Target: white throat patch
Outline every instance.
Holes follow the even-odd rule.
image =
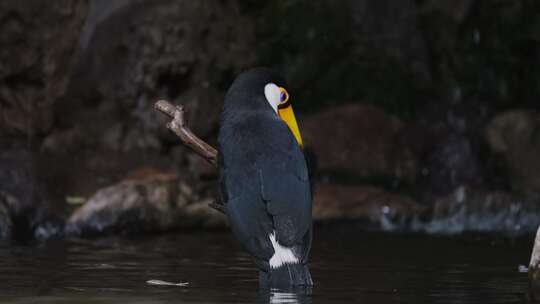
[[[274,250],[274,254],[269,261],[270,266],[272,269],[280,267],[286,264],[290,264],[299,263],[298,258],[294,254],[291,248],[286,247],[279,244],[276,239],[275,230],[273,234],[269,234],[269,238],[272,244]]]
[[[265,86],[264,91],[264,93],[267,100],[276,113],[278,112],[278,105],[280,104],[281,100],[280,101],[281,91],[280,89],[277,85],[273,83],[269,83]]]

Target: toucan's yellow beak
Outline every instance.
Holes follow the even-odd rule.
[[[298,143],[301,148],[303,148],[303,142],[294,113],[291,103],[287,103],[282,105],[278,106],[278,113],[280,117],[288,126],[292,132]]]

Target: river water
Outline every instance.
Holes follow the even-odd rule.
[[[268,303],[525,303],[528,285],[526,273],[518,271],[519,265],[527,264],[532,244],[532,237],[513,239],[491,236],[434,237],[426,236],[371,233],[361,231],[353,226],[318,226],[315,230],[311,262],[311,270],[316,285],[310,290],[259,290],[256,271],[248,255],[242,252],[229,232],[195,232],[164,235],[151,235],[140,238],[110,238],[91,240],[52,241],[34,244],[0,244],[0,302],[13,303]],[[177,283],[188,283],[187,287],[148,284],[149,279]]]

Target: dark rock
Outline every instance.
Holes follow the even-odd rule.
[[[412,199],[404,195],[390,193],[382,189],[370,186],[352,186],[333,184],[327,184],[323,183],[317,185],[315,192],[313,204],[313,216],[315,221],[352,220],[363,223],[369,228],[374,229],[387,231],[402,230],[407,230],[413,228],[413,221],[423,212],[424,208]]]
[[[62,154],[60,153],[72,152],[76,151],[81,148],[81,146],[84,142],[84,135],[79,127],[69,129],[65,130],[59,129],[60,130],[53,129],[50,134],[46,137],[44,139],[41,146],[41,152]]]
[[[8,210],[4,204],[0,202],[0,241],[3,240],[7,240],[11,238],[12,234],[12,224],[10,216]]]
[[[19,240],[56,238],[63,234],[63,227],[64,223],[61,212],[54,205],[44,188],[42,181],[37,173],[31,153],[25,150],[13,149],[9,149],[4,151],[0,152],[0,204],[4,209],[4,218],[7,214],[11,223],[11,236]]]
[[[154,111],[152,102],[161,97],[182,100],[188,107],[190,126],[202,137],[209,137],[216,129],[224,85],[239,70],[253,62],[254,56],[250,47],[254,42],[249,19],[239,13],[236,2],[221,3],[194,1],[59,1],[46,5],[38,1],[9,1],[0,3],[0,139],[7,135],[27,144],[27,148],[33,150],[24,157],[32,160],[32,167],[15,173],[28,172],[27,176],[0,185],[0,190],[9,193],[9,212],[16,235],[42,237],[61,233],[62,216],[51,218],[50,214],[62,214],[66,209],[65,197],[86,197],[104,185],[117,182],[131,169],[143,162],[164,167],[169,146],[181,144],[165,127],[165,119]],[[185,166],[194,169],[204,167],[180,155],[170,167]],[[205,193],[209,187],[196,188],[197,194]],[[50,205],[55,205],[60,212],[48,212]],[[0,182],[4,175],[16,169],[0,172]],[[55,194],[53,201],[48,192]]]
[[[179,144],[178,140],[165,128],[166,118],[153,109],[153,104],[159,97],[182,103],[186,106],[190,126],[201,138],[207,138],[216,131],[223,93],[235,74],[253,63],[255,58],[252,49],[254,38],[250,19],[239,12],[236,1],[219,2],[207,1],[123,1],[115,2],[90,0],[90,13],[84,27],[76,72],[70,87],[70,97],[58,110],[61,124],[67,129],[79,127],[82,131],[84,143],[92,147],[100,147],[116,151],[132,151],[138,149],[160,149],[164,145]]]
[[[390,193],[382,189],[371,186],[354,186],[322,183],[317,186],[314,197],[313,216],[316,221],[321,222],[341,220],[349,220],[357,222],[369,229],[388,231],[409,231],[433,234],[457,234],[467,232],[496,232],[511,235],[519,235],[531,233],[536,229],[540,220],[540,207],[534,202],[514,194],[502,191],[490,191],[485,189],[466,187],[460,187],[450,195],[439,198],[432,204],[428,206],[418,203],[413,199],[405,195],[396,193]]]
[[[7,0],[0,2],[0,72],[0,134],[32,136],[38,134],[46,134],[53,125],[53,106],[64,93],[70,78],[70,72],[73,65],[79,36],[86,13],[86,1],[56,1],[49,3],[34,0],[26,1]]]
[[[538,158],[540,154],[540,115],[538,112],[523,110],[511,110],[497,115],[488,125],[486,131],[487,140],[491,149],[498,157],[502,164],[503,169],[509,173],[509,181],[514,189],[536,197],[540,196],[540,162]]]
[[[168,172],[162,172],[151,169],[138,171],[129,178],[117,184],[99,190],[82,206],[75,210],[69,219],[66,229],[66,233],[71,236],[98,236],[110,234],[130,234],[134,233],[168,231],[183,228],[209,228],[224,227],[225,219],[223,215],[207,206],[214,201],[209,197],[198,197],[194,190],[185,183],[180,181],[176,174]]]
[[[514,194],[503,191],[492,191],[467,187],[459,187],[455,192],[447,196],[437,199],[431,207],[429,213],[423,217],[430,220],[426,222],[419,220],[414,230],[423,231],[429,233],[436,233],[453,234],[467,232],[501,232],[513,234],[529,233],[535,231],[540,221],[540,206],[535,202]]]
[[[450,132],[446,130],[442,130],[425,136],[424,151],[419,155],[422,155],[420,163],[418,186],[425,196],[429,197],[445,195],[449,194],[462,185],[479,185],[483,180],[480,160],[469,138],[462,134]]]
[[[404,125],[397,117],[390,115],[379,109],[371,106],[357,105],[345,105],[305,117],[301,122],[302,134],[305,140],[305,144],[313,149],[317,156],[318,166],[322,173],[333,173],[346,175],[353,178],[366,179],[382,177],[394,181],[403,181],[411,184],[415,182],[417,166],[417,160],[410,146],[402,140],[402,133],[404,129]]]

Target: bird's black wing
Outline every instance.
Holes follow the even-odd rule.
[[[220,163],[221,188],[227,205],[227,211],[233,230],[244,246],[257,257],[268,259],[274,253],[267,234],[275,232],[277,241],[284,246],[301,247],[303,259],[307,258],[311,240],[310,230],[312,221],[310,184],[304,155],[288,126],[277,115],[255,115],[247,117],[243,117],[242,121],[226,128],[222,128],[219,139],[221,156]]]
[[[261,143],[267,151],[271,151],[270,156],[257,158],[255,164],[259,172],[260,188],[261,195],[266,204],[267,212],[272,216],[278,242],[286,247],[300,244],[304,242],[304,237],[311,227],[312,221],[312,211],[310,186],[308,172],[304,155],[289,128],[279,119],[274,123],[265,124],[266,138],[261,138]]]

